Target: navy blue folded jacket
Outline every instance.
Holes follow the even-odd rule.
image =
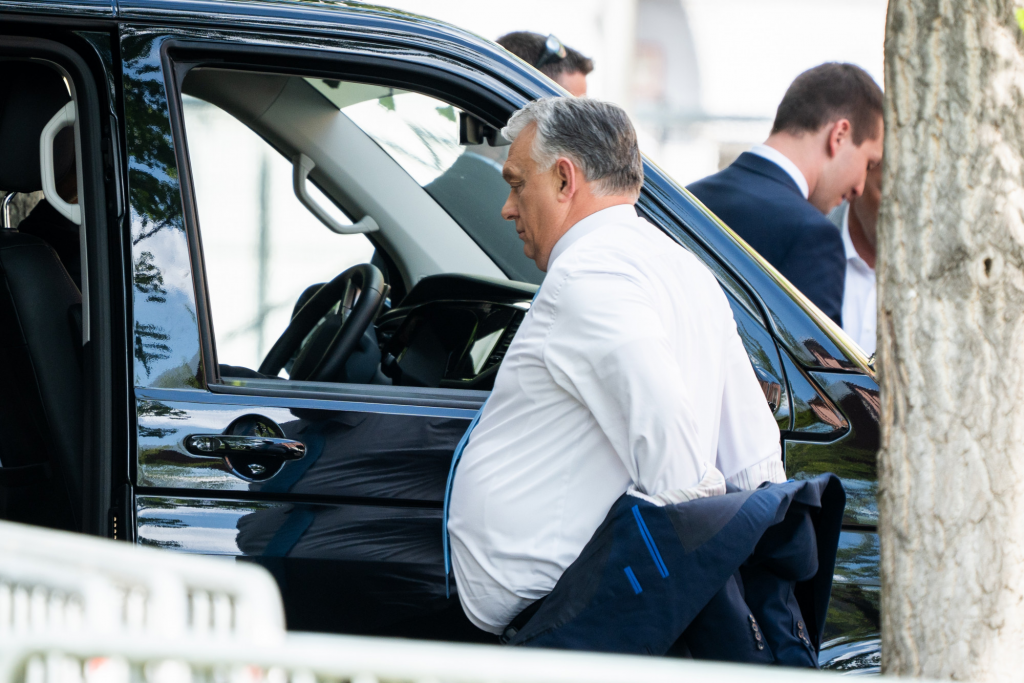
[[[816,667],[825,622],[846,495],[838,478],[828,473],[809,480],[763,485],[755,491],[739,491],[673,505],[659,506],[627,493],[620,497],[575,562],[570,565],[535,613],[507,642],[512,645],[637,654],[685,653],[696,658]]]
[[[795,182],[783,169],[773,162],[748,152],[741,154],[733,164],[719,172],[689,185],[688,189],[738,235],[760,254],[828,316],[840,325],[846,264],[845,251],[840,233],[827,217],[805,199]]]

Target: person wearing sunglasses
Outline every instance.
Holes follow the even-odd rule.
[[[544,36],[540,34],[526,31],[517,31],[506,34],[497,39],[497,43],[539,70],[575,96],[586,97],[587,89],[586,77],[593,69],[593,61],[572,48],[565,46],[555,35]]]

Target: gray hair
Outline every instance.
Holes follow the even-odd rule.
[[[626,113],[616,105],[591,99],[568,97],[550,97],[532,101],[513,114],[500,134],[511,142],[531,123],[538,124],[531,155],[541,169],[549,169],[561,156],[570,159],[582,172],[586,181],[594,183],[595,194],[600,196],[613,195],[638,196],[643,182],[643,170],[635,130]]]

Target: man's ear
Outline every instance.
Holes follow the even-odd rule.
[[[569,158],[559,157],[555,163],[554,168],[556,181],[558,185],[557,191],[558,195],[558,201],[562,203],[570,201],[574,196],[578,188],[579,178],[579,170]]]
[[[849,142],[851,137],[852,127],[848,119],[843,118],[835,122],[831,128],[828,140],[828,153],[830,158],[835,157],[838,152],[840,146],[845,142]]]

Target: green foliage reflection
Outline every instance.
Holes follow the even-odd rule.
[[[122,45],[126,134],[129,157],[129,183],[131,190],[130,200],[133,213],[133,245],[166,228],[182,230],[178,173],[167,112],[167,102],[157,42],[153,37],[126,38]]]

